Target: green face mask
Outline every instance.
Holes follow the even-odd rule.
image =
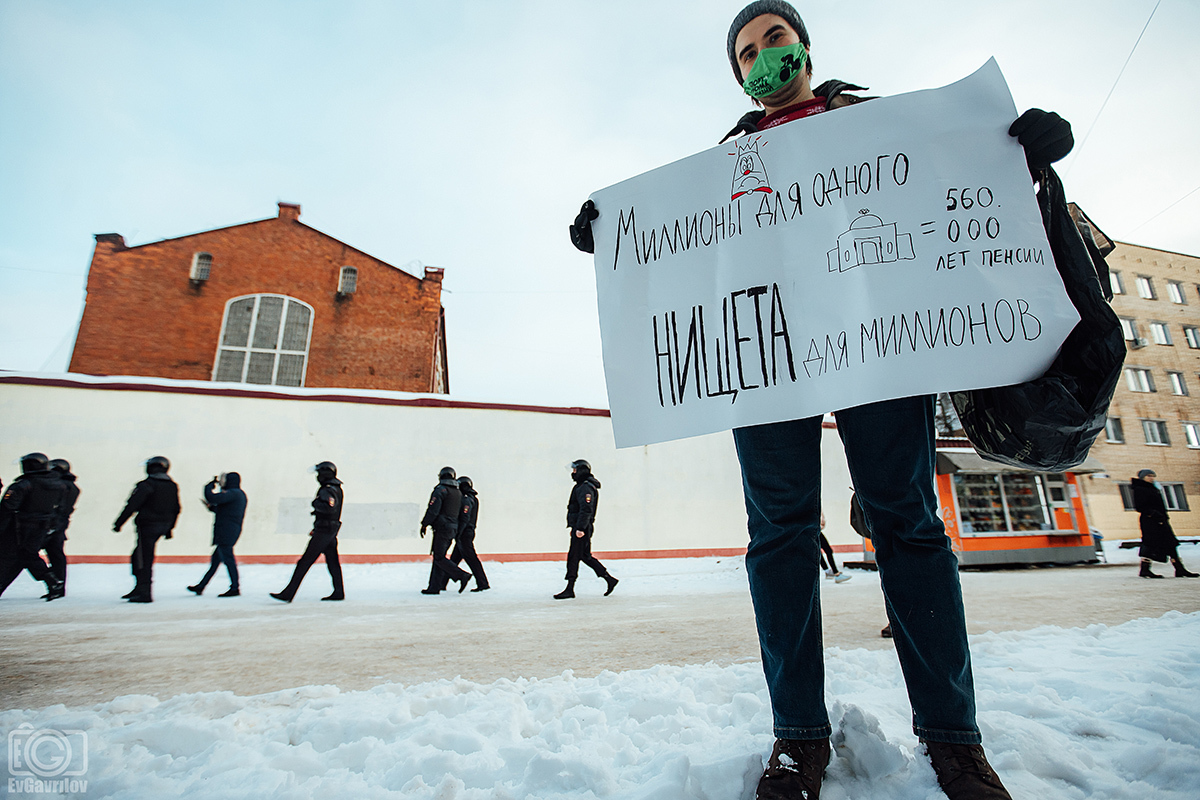
[[[779,90],[799,74],[804,68],[807,61],[807,51],[801,42],[795,44],[763,49],[758,55],[752,68],[743,85],[745,93],[757,99],[771,94]]]

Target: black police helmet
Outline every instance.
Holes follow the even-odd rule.
[[[571,467],[572,473],[580,472],[585,473],[591,473],[591,467],[589,462],[583,459],[578,459],[572,462]]]
[[[452,479],[456,478],[456,472],[452,467],[446,466],[440,470],[438,475],[439,479],[445,479],[447,478]]]
[[[314,466],[313,468],[319,475],[324,472],[336,477],[337,473],[336,465],[332,462],[328,461],[322,461]]]
[[[170,462],[166,457],[160,456],[155,456],[146,460],[145,465],[147,474],[167,473],[170,467]]]
[[[38,452],[32,452],[21,457],[20,461],[21,465],[22,474],[45,471],[49,469],[49,459],[45,454]]]
[[[466,476],[462,476],[457,479],[459,485],[461,489],[473,489],[473,484],[472,479]]]
[[[70,465],[68,461],[64,459],[54,459],[49,462],[50,468],[60,473],[70,473]]]

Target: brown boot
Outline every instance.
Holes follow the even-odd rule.
[[[830,741],[826,738],[811,740],[777,739],[766,768],[757,786],[756,800],[818,800],[823,776],[831,754]]]
[[[949,800],[1012,800],[1011,796],[1004,787],[999,778],[988,762],[982,746],[922,741],[925,745],[939,784]]]

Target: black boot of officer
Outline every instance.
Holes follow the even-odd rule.
[[[54,530],[45,547],[46,556],[51,570],[59,581],[63,584],[62,591],[64,596],[67,571],[67,562],[65,551],[66,532],[80,492],[68,461],[64,459],[54,459],[49,462],[51,470],[63,483],[64,495]]]
[[[320,487],[312,503],[314,520],[309,542],[297,564],[289,584],[282,591],[269,595],[278,600],[291,603],[307,572],[319,556],[324,555],[333,588],[332,593],[321,600],[340,601],[345,598],[343,578],[337,548],[337,535],[341,525],[340,517],[344,501],[342,483],[336,476],[336,467],[332,462],[322,461],[314,467]]]
[[[0,499],[0,595],[23,570],[27,569],[35,579],[46,582],[47,594],[43,597],[49,601],[63,597],[63,585],[39,556],[54,530],[65,493],[60,480],[51,472],[48,459],[44,454],[35,452],[22,457],[21,462],[22,473],[8,488]]]

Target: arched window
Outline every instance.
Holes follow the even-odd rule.
[[[229,301],[226,306],[213,380],[265,385],[303,386],[305,375],[313,312],[312,307],[296,299],[279,295],[264,294],[235,298]]]

